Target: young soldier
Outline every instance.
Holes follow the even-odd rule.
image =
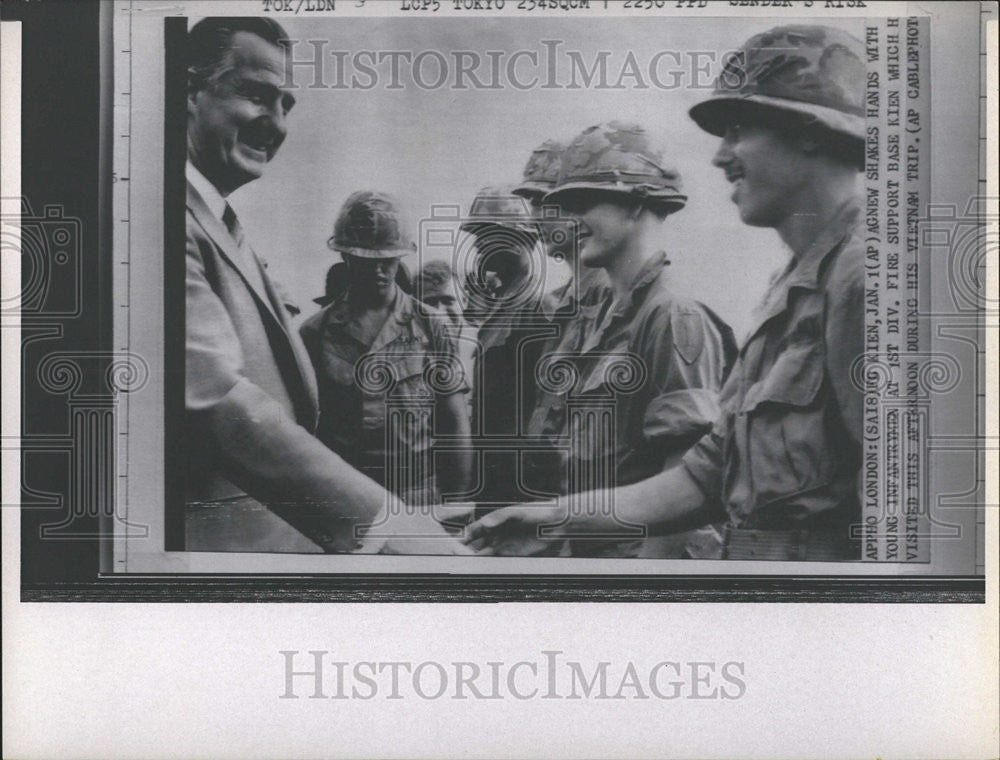
[[[413,295],[428,307],[441,315],[456,330],[460,331],[465,323],[462,317],[462,304],[458,294],[458,286],[452,267],[445,261],[437,260],[426,263],[418,272],[414,280],[414,290]]]
[[[426,262],[413,279],[413,295],[431,310],[446,320],[450,333],[457,344],[458,351],[467,380],[473,377],[476,343],[474,327],[467,323],[463,315],[463,307],[458,279],[449,263],[442,260]],[[471,415],[471,397],[468,404]]]
[[[718,412],[718,392],[736,349],[729,329],[703,305],[677,297],[669,289],[666,275],[667,255],[657,247],[663,221],[686,205],[679,175],[665,163],[663,155],[640,126],[615,121],[585,130],[564,150],[558,184],[545,198],[575,221],[581,265],[605,271],[611,294],[594,320],[577,320],[579,340],[564,341],[564,350],[544,358],[538,374],[544,388],[549,370],[565,369],[575,375],[575,383],[558,383],[548,391],[533,418],[552,445],[568,440],[569,450],[563,449],[560,489],[562,493],[612,488],[647,478],[673,462],[709,429]],[[572,554],[579,556],[636,556],[642,542],[572,541]]]
[[[747,559],[828,560],[859,558],[859,543],[851,539],[851,527],[860,520],[859,482],[862,398],[849,376],[852,363],[862,354],[864,298],[857,178],[863,162],[865,56],[860,41],[838,30],[816,26],[788,26],[754,36],[726,66],[710,99],[692,108],[691,116],[700,126],[723,140],[713,160],[733,185],[733,199],[745,224],[774,228],[790,252],[788,265],[775,279],[757,311],[756,323],[722,392],[723,410],[710,434],[703,437],[677,466],[615,494],[619,513],[631,521],[666,531],[700,516],[703,522],[721,513],[727,522],[719,549],[692,548],[692,555]],[[525,534],[535,541],[535,525],[557,523],[567,514],[564,505],[539,509],[522,506],[487,515],[470,531],[473,538],[487,537],[499,551],[522,551]],[[572,519],[573,529],[602,530],[602,517],[579,515]]]
[[[550,257],[567,265],[571,275],[566,282],[545,295],[542,304],[542,313],[559,328],[559,334],[545,345],[544,353],[560,348],[566,349],[567,332],[570,327],[581,325],[593,317],[610,293],[607,277],[602,269],[582,266],[577,255],[576,224],[560,210],[556,197],[545,198],[556,186],[565,145],[554,140],[547,140],[536,148],[525,167],[521,184],[514,188],[513,193],[528,199],[534,215],[540,222],[540,231],[546,252]]]
[[[434,431],[465,441],[470,431],[464,396],[467,387],[453,338],[443,320],[418,308],[415,300],[397,285],[398,260],[415,249],[394,200],[382,193],[362,191],[352,194],[343,206],[328,245],[342,255],[347,266],[346,290],[301,326],[301,334],[317,372],[320,398],[319,438],[351,464],[411,504],[426,505],[439,503],[438,483],[446,494],[466,491],[472,452],[447,449],[432,459],[437,463],[436,479],[431,456]]]
[[[534,150],[524,169],[521,183],[512,191],[528,200],[535,216],[540,222],[540,229],[546,252],[550,258],[566,264],[571,272],[567,281],[545,295],[542,302],[542,313],[551,327],[552,334],[542,341],[536,341],[532,347],[532,361],[535,368],[543,356],[576,352],[580,348],[582,337],[611,293],[604,269],[581,266],[577,254],[576,225],[559,207],[555,201],[542,202],[558,183],[561,160],[567,144],[548,139]],[[561,492],[561,465],[559,453],[548,446],[533,451],[524,460],[524,476],[527,487],[536,494],[557,494]],[[551,440],[553,432],[548,421],[554,405],[562,403],[559,396],[538,387],[526,430],[528,439],[533,445]]]

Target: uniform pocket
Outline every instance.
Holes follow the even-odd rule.
[[[769,403],[802,407],[810,406],[816,398],[822,386],[825,369],[825,354],[822,344],[816,340],[789,345],[783,350],[770,370],[747,390],[740,412],[749,414],[763,404]]]
[[[387,428],[387,444],[392,450],[386,452],[397,464],[415,454],[426,451],[431,445],[433,395],[425,379],[426,353],[418,350],[408,350],[404,348],[396,352],[389,352],[381,357],[391,369],[391,373],[395,381],[382,397],[369,401],[371,406],[380,405],[382,417],[381,424]]]
[[[803,341],[786,346],[769,371],[748,389],[741,409],[742,423],[747,426],[750,465],[752,472],[756,503],[760,506],[770,503],[794,499],[795,494],[821,487],[831,481],[836,454],[829,438],[823,386],[825,373],[825,351],[821,341]]]
[[[391,363],[395,376],[397,380],[394,387],[390,392],[392,398],[402,398],[429,399],[432,395],[424,376],[426,364],[426,354],[413,352],[402,355],[389,356],[385,359]]]

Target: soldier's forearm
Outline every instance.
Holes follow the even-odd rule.
[[[611,531],[620,523],[646,526],[650,534],[666,533],[684,529],[693,521],[700,524],[708,521],[708,515],[702,517],[706,499],[701,489],[682,466],[677,466],[635,484],[619,487],[613,491],[613,509],[609,515],[601,511],[592,514],[578,508],[581,504],[606,502],[608,496],[599,494],[572,494],[561,498],[562,505],[570,512],[570,522],[561,528],[597,532]]]

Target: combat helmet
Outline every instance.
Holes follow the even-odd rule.
[[[680,210],[686,203],[679,172],[665,162],[663,151],[641,125],[620,121],[612,121],[590,127],[574,138],[563,153],[556,187],[544,197],[544,202],[558,203],[560,196],[574,190],[600,190],[624,194],[664,210],[668,214]]]
[[[522,182],[513,189],[513,193],[531,200],[540,199],[547,193],[554,188],[558,180],[561,160],[561,156],[566,147],[564,143],[554,140],[546,140],[533,151],[523,171]]]
[[[701,128],[717,136],[723,136],[734,116],[749,109],[762,109],[782,111],[808,122],[818,123],[831,131],[864,140],[864,92],[866,77],[863,44],[849,33],[829,27],[797,25],[778,27],[751,37],[741,49],[730,56],[716,81],[713,94],[706,100],[692,107],[689,113]]]
[[[477,193],[470,207],[469,215],[461,223],[460,230],[476,235],[488,228],[500,227],[537,236],[538,228],[533,218],[531,209],[524,197],[514,194],[510,185],[484,187]]]
[[[416,250],[408,224],[401,211],[400,205],[392,196],[376,191],[357,191],[349,196],[343,205],[336,220],[332,237],[326,242],[332,250],[362,258],[395,258],[404,256]]]

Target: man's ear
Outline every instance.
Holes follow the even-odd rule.
[[[192,114],[195,106],[196,98],[200,88],[197,85],[197,80],[194,74],[189,70],[187,73],[187,109],[189,114]]]

